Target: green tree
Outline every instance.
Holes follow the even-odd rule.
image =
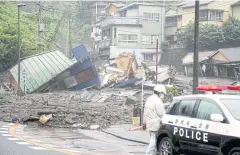
[[[235,19],[230,19],[224,23],[223,26],[218,26],[210,24],[200,24],[199,27],[199,48],[202,49],[209,50],[222,48],[227,47],[234,47],[239,46],[240,38],[240,21]],[[178,38],[181,43],[185,46],[188,47],[192,47],[194,42],[194,23],[189,23],[187,26],[177,32]]]
[[[41,20],[45,26],[45,30],[41,33],[40,37],[40,41],[38,43],[38,22],[37,18],[38,6],[36,6],[36,3],[28,3],[26,7],[21,8],[21,14],[20,19],[21,29],[22,57],[28,56],[42,52],[51,50],[56,49],[65,49],[63,46],[65,45],[67,32],[69,31],[68,24],[69,14],[71,14],[71,32],[70,30],[71,41],[73,45],[84,44],[90,48],[91,43],[91,35],[92,29],[90,23],[91,16],[91,12],[88,8],[88,2],[43,2],[41,3],[44,8],[41,15]],[[18,17],[17,2],[0,2],[0,62],[1,66],[3,66],[5,70],[9,68],[17,63],[18,56],[17,47],[18,43],[17,36],[17,23]],[[52,10],[47,8],[53,8]]]
[[[215,49],[219,47],[219,45],[221,45],[224,41],[224,39],[222,33],[222,28],[214,25],[208,24],[203,24],[205,25],[201,25],[200,28],[199,40],[200,48],[205,49]]]
[[[223,34],[225,41],[225,46],[230,47],[234,47],[239,46],[240,40],[240,20],[234,19],[235,18],[231,18],[226,22],[224,23],[222,29],[223,27]]]
[[[92,30],[91,23],[91,18],[92,14],[90,8],[89,10],[90,6],[91,3],[84,1],[78,1],[75,3],[77,4],[72,7],[73,9],[73,13],[72,17],[73,21],[72,26],[72,33],[71,33],[73,44],[85,44],[85,45],[88,49],[91,48],[92,44],[91,34]]]
[[[193,44],[194,38],[193,40],[194,36],[194,23],[190,22],[187,26],[186,24],[186,27],[183,28],[178,30],[178,32],[177,30],[178,41],[182,43],[180,44],[183,44],[188,47],[188,46],[192,46]]]
[[[17,33],[16,29],[12,28],[14,27],[10,25],[8,26],[10,27],[0,26],[0,62],[4,69],[6,69],[10,67],[15,63],[16,63],[18,55],[17,52],[17,48],[16,46],[18,42],[17,37]]]
[[[91,35],[92,29],[90,25],[86,24],[84,25],[79,29],[74,28],[73,30],[75,30],[72,34],[72,39],[74,40],[74,44],[85,44],[86,46],[86,47],[90,48],[91,42],[92,44]]]
[[[18,57],[17,44],[18,46],[18,37],[17,30],[18,16],[17,3],[15,2],[7,2],[3,3],[0,3],[0,58],[0,62],[2,66],[3,66],[5,70],[17,63]],[[20,21],[21,43],[21,53],[22,53],[21,57],[29,56],[49,49],[46,45],[47,41],[49,40],[45,39],[50,35],[51,35],[51,29],[48,35],[42,36],[46,38],[44,38],[42,44],[38,50],[37,47],[37,32],[38,28],[37,18],[36,14],[32,13],[28,13],[24,11],[20,11]],[[43,19],[45,18],[47,17],[43,17]]]

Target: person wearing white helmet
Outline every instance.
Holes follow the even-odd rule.
[[[161,119],[165,113],[165,110],[164,105],[162,101],[163,98],[166,93],[166,87],[163,85],[156,85],[154,88],[154,94],[149,97],[146,102],[144,110],[144,123],[146,124],[146,128],[147,130],[150,134],[150,141],[149,146],[148,146],[146,151],[146,155],[156,155],[156,133],[158,130],[160,126],[160,123]]]

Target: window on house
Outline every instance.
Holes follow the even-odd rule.
[[[160,17],[160,14],[158,13],[152,13],[152,19],[155,21],[159,21]]]
[[[111,36],[110,29],[109,29],[105,30],[104,38],[105,37],[110,38]]]
[[[150,53],[152,54],[144,54],[144,61],[154,61],[154,54]]]
[[[112,34],[111,36],[111,30],[109,28],[107,31],[107,37],[111,38]]]
[[[143,13],[143,18],[146,20],[151,18],[151,13]]]
[[[172,27],[177,26],[177,21],[178,17],[167,17],[166,20],[166,27]]]
[[[166,41],[170,42],[168,43],[173,43],[177,42],[177,36],[175,35],[168,35],[164,38],[166,38]]]
[[[132,43],[137,44],[138,40],[138,36],[134,34],[118,34],[118,42],[123,43]]]
[[[103,30],[102,33],[102,41],[106,35],[105,30]]]
[[[160,17],[160,14],[158,13],[143,13],[143,19],[149,21],[159,21]]]
[[[102,33],[102,39],[107,38],[111,38],[111,30],[109,29],[105,29],[107,30],[103,30]]]
[[[209,20],[218,21],[222,21],[223,19],[223,11],[217,10],[210,10],[209,13]]]
[[[158,39],[158,35],[143,35],[142,38],[142,44],[150,45],[151,44],[156,44],[156,40]]]
[[[114,28],[114,38],[116,38],[117,32],[117,28]]]
[[[128,13],[126,11],[122,11],[121,13],[120,11],[120,16],[122,17],[126,17],[126,13]]]
[[[200,20],[201,21],[207,21],[208,19],[208,10],[200,10],[199,14]]]

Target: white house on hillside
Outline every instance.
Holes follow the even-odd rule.
[[[95,27],[100,27],[102,33],[101,38],[98,45],[100,56],[106,60],[117,57],[120,54],[126,52],[135,52],[136,56],[139,61],[147,63],[149,65],[155,65],[156,53],[156,39],[159,38],[159,50],[161,42],[164,40],[165,13],[165,9],[164,5],[155,4],[149,3],[132,3],[118,10],[114,15],[106,17],[106,18],[100,21],[95,23]]]

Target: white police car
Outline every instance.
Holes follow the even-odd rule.
[[[163,116],[160,128],[157,134],[157,148],[160,155],[194,154],[198,153],[202,154],[217,155],[240,155],[240,95],[221,95],[217,94],[213,95],[199,94],[201,95],[194,95],[175,97],[170,105],[167,110],[167,113]],[[230,87],[224,87],[225,88],[229,88],[237,90],[240,90],[240,86],[232,86]],[[214,87],[215,89],[219,91],[223,89],[223,87]],[[215,91],[212,88],[211,91]]]

